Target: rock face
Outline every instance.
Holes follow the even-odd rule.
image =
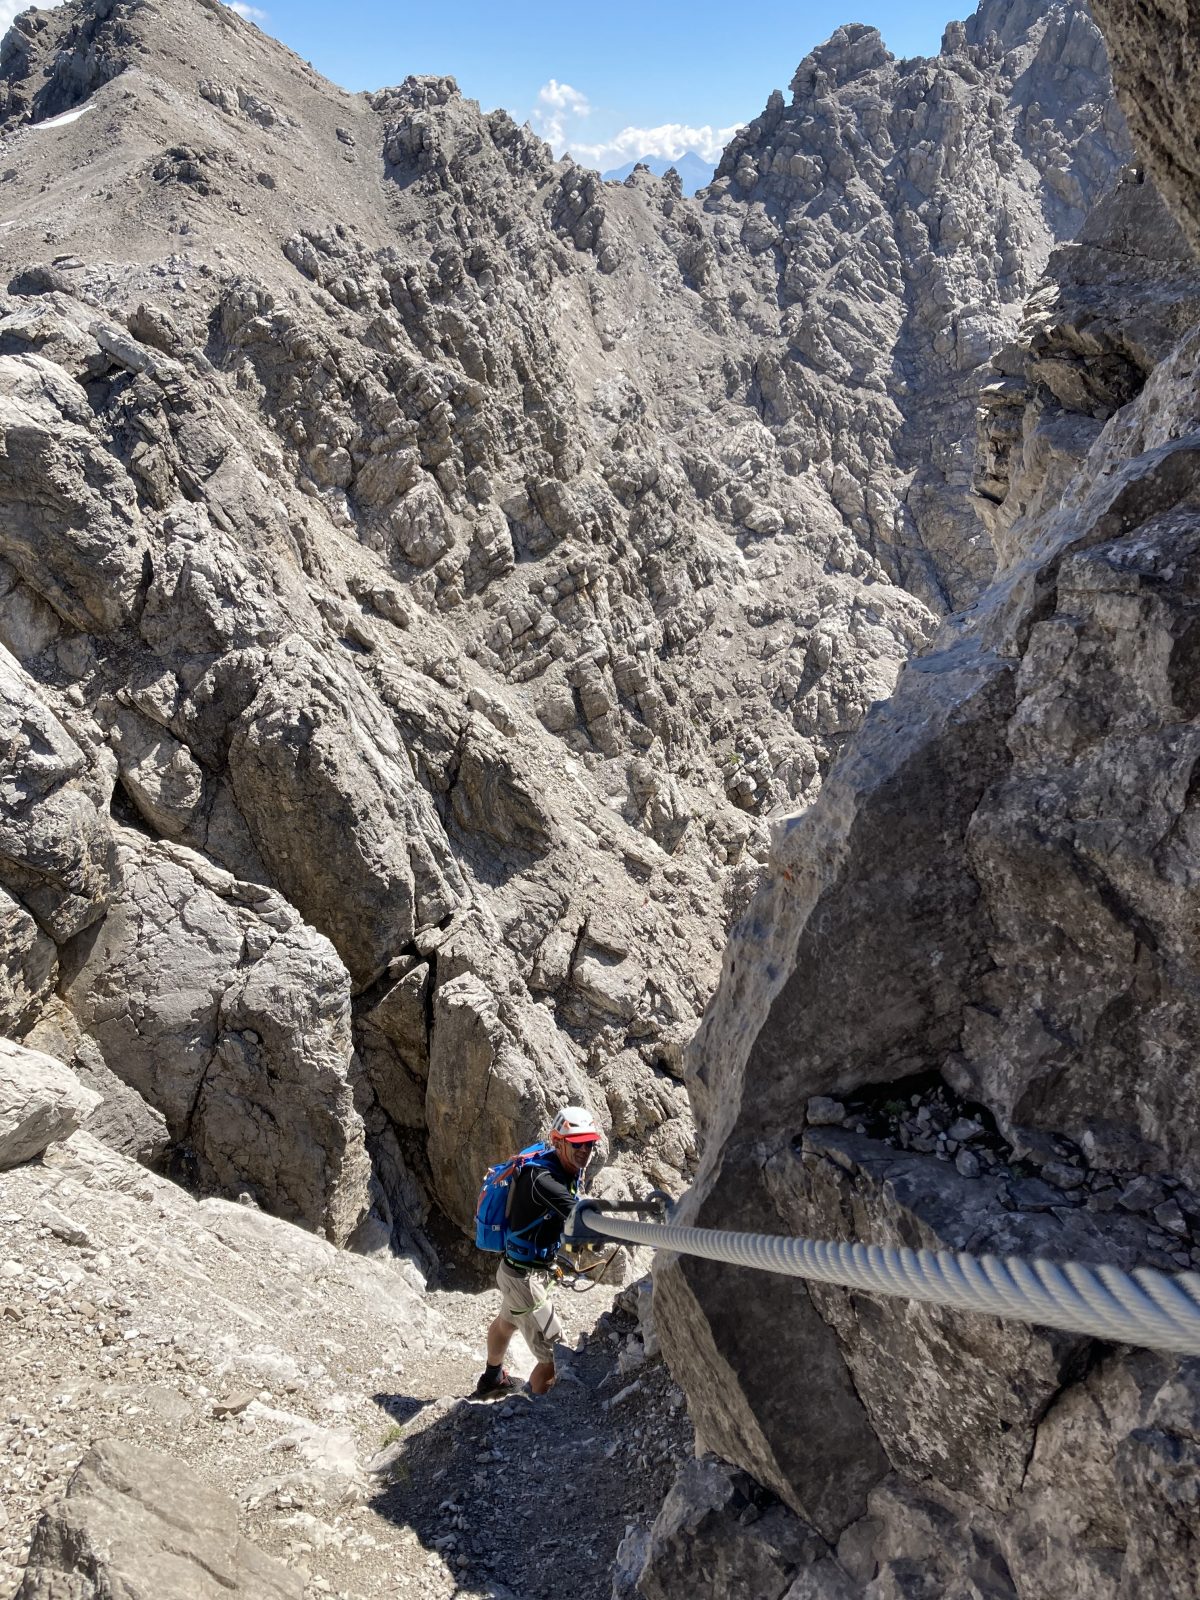
[[[48,940],[59,944],[94,923],[105,912],[112,850],[104,813],[110,786],[103,759],[89,758],[67,729],[40,698],[36,686],[6,650],[0,656],[0,696],[5,724],[6,780],[1,793],[5,898],[13,902],[11,955],[6,965],[17,964],[27,975],[7,979],[15,991],[9,1001],[10,1025],[28,1018],[29,1000],[44,997],[45,983],[55,964]]]
[[[1197,266],[1147,176],[1133,172],[1091,214],[1077,244],[1059,249],[983,394],[975,489],[999,559],[995,581],[903,671],[892,700],[869,715],[808,813],[779,823],[769,879],[732,939],[719,988],[688,1061],[706,1154],[683,1216],[707,1226],[1178,1269],[1200,1266],[1200,1126],[1192,1111],[1200,963],[1188,901],[1198,732],[1188,653],[1195,615]],[[1185,1592],[1196,1583],[1199,1546],[1168,1509],[1183,1478],[1195,1487],[1195,1363],[783,1280],[760,1281],[712,1264],[674,1260],[657,1274],[657,1325],[708,1446],[755,1475],[827,1542],[818,1562],[835,1560],[854,1594],[964,1593],[1044,1599]]]
[[[52,1143],[64,1139],[76,1130],[99,1103],[100,1096],[82,1085],[71,1071],[54,1058],[0,1039],[0,1171],[38,1157]]]
[[[79,1600],[119,1593],[131,1600],[217,1600],[229,1596],[250,1600],[303,1600],[304,1580],[258,1550],[238,1532],[237,1507],[172,1456],[111,1440],[99,1445],[86,1456],[69,1483],[65,1499],[46,1514],[35,1533],[26,1573],[19,1591],[20,1600],[52,1600],[68,1592]]]
[[[1153,0],[1097,0],[1093,8],[1114,53],[1116,84],[1139,149],[1193,244],[1200,238],[1200,209],[1196,203],[1200,179],[1200,150],[1194,116],[1197,93],[1197,63],[1194,38],[1195,16],[1190,6],[1174,6]]]
[[[619,1552],[614,1596],[641,1594],[650,1600],[688,1593],[711,1600],[780,1600],[792,1591],[792,1579],[821,1555],[820,1541],[748,1477],[711,1458],[701,1458],[682,1469],[648,1538],[628,1537]]]
[[[123,1080],[162,1112],[174,1144],[187,1152],[200,1182],[234,1194],[243,1188],[270,1200],[275,1208],[344,1242],[360,1219],[367,1166],[361,1121],[353,1105],[349,983],[331,947],[282,899],[257,885],[241,883],[182,846],[148,845],[140,833],[114,828],[118,898],[96,937],[78,950],[62,976],[62,997],[107,1061],[119,1063]],[[180,925],[174,907],[187,908]]]
[[[4,1019],[105,1085],[105,1135],[221,1193],[242,1192],[335,1238],[417,1251],[430,1204],[467,1226],[482,1165],[537,1133],[562,1097],[592,1103],[607,1131],[616,1174],[679,1187],[696,1154],[679,1058],[713,986],[729,914],[742,905],[767,853],[766,814],[815,799],[831,761],[948,603],[971,597],[991,574],[992,550],[959,507],[975,396],[1054,240],[1070,235],[1126,153],[1100,38],[1082,5],[989,4],[929,62],[895,62],[870,30],[841,29],[736,141],[696,201],[643,170],[608,186],[436,77],[357,97],[339,92],[230,10],[198,1],[78,0],[18,19],[0,53],[0,118],[13,155],[0,257],[10,285],[0,308],[0,701],[11,727],[0,812]]]
[[[896,61],[875,32],[844,27],[796,71],[790,104],[774,94],[696,199],[637,169],[623,186],[559,161],[503,112],[484,114],[447,77],[350,96],[214,0],[83,0],[24,14],[0,45],[0,1012],[5,1031],[95,1086],[24,1075],[8,1146],[39,1218],[42,1183],[179,1220],[175,1192],[130,1155],[309,1228],[212,1199],[158,1245],[163,1316],[188,1320],[180,1282],[258,1380],[275,1355],[240,1347],[257,1323],[221,1252],[244,1257],[301,1318],[330,1316],[326,1284],[388,1304],[385,1333],[427,1353],[433,1335],[396,1267],[339,1256],[340,1244],[430,1262],[429,1214],[467,1227],[482,1166],[535,1134],[566,1098],[594,1107],[608,1136],[611,1190],[645,1178],[677,1190],[696,1169],[684,1213],[708,1225],[1200,1267],[1195,856],[1199,284],[1192,49],[1181,13],[1101,2],[1149,175],[1123,172],[1131,152],[1097,24],[1080,0],[986,0],[935,59]],[[707,1461],[690,1468],[649,1532],[631,1534],[618,1575],[627,1594],[966,1595],[1036,1600],[1194,1592],[1197,1375],[1192,1366],[1077,1338],[670,1263],[658,1276],[656,1329],[691,1399]],[[45,1528],[33,1581],[50,1591],[96,1536],[92,1515],[143,1526],[132,1462],[95,1462]],[[338,1431],[263,1406],[277,1443],[336,1480]],[[748,906],[686,1068],[729,920]]]
[[[817,470],[846,522],[897,579],[940,611],[965,605],[993,575],[993,553],[967,502],[976,397],[990,357],[1007,339],[1056,239],[1074,237],[1089,207],[1112,180],[1127,138],[1111,97],[1104,43],[1085,8],[986,0],[967,22],[949,25],[938,58],[896,61],[871,27],[845,26],[801,64],[793,80],[791,105],[774,95],[763,114],[735,137],[721,160],[706,206],[718,212],[718,240],[738,230],[757,295],[777,283],[783,348],[758,357],[756,372],[765,417],[777,426],[779,443]]]

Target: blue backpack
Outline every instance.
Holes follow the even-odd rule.
[[[537,1252],[523,1242],[522,1236],[538,1227],[545,1217],[539,1217],[522,1229],[510,1232],[508,1226],[517,1175],[527,1167],[548,1169],[554,1157],[552,1149],[543,1142],[523,1149],[510,1160],[490,1166],[484,1177],[476,1208],[476,1244],[479,1249],[495,1253],[506,1253],[506,1248],[527,1261],[542,1259],[552,1252],[547,1251]]]

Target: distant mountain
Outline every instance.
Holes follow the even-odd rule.
[[[662,176],[672,165],[678,171],[682,180],[684,193],[690,195],[712,182],[714,165],[706,161],[693,151],[689,151],[676,160],[655,156],[643,156],[616,169],[604,172],[602,176],[605,180],[624,181],[639,163],[645,165],[657,176]]]

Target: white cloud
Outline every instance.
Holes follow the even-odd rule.
[[[676,161],[690,150],[714,166],[740,124],[724,128],[667,123],[648,128],[626,126],[610,138],[593,142],[580,142],[578,123],[594,113],[587,96],[571,85],[551,78],[540,90],[529,121],[560,157],[567,151],[582,164],[604,170],[650,156]]]
[[[230,9],[246,20],[256,23],[265,22],[268,18],[268,13],[252,5],[246,3],[242,0],[227,0]]]
[[[570,85],[551,78],[539,91],[538,100],[531,119],[538,133],[560,154],[567,140],[566,125],[568,120],[587,117],[591,110],[587,97]]]
[[[690,150],[715,166],[728,142],[740,125],[716,129],[709,125],[697,127],[676,123],[667,123],[652,128],[626,127],[609,140],[592,144],[570,141],[570,154],[581,163],[604,171],[647,156],[656,156],[676,161]]]
[[[553,78],[539,90],[539,104],[566,110],[575,115],[586,116],[591,109],[586,96],[567,84],[560,84]]]

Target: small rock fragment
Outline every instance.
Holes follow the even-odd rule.
[[[808,1125],[813,1127],[828,1126],[842,1126],[846,1114],[844,1105],[835,1099],[824,1096],[815,1096],[808,1101],[806,1114]]]

